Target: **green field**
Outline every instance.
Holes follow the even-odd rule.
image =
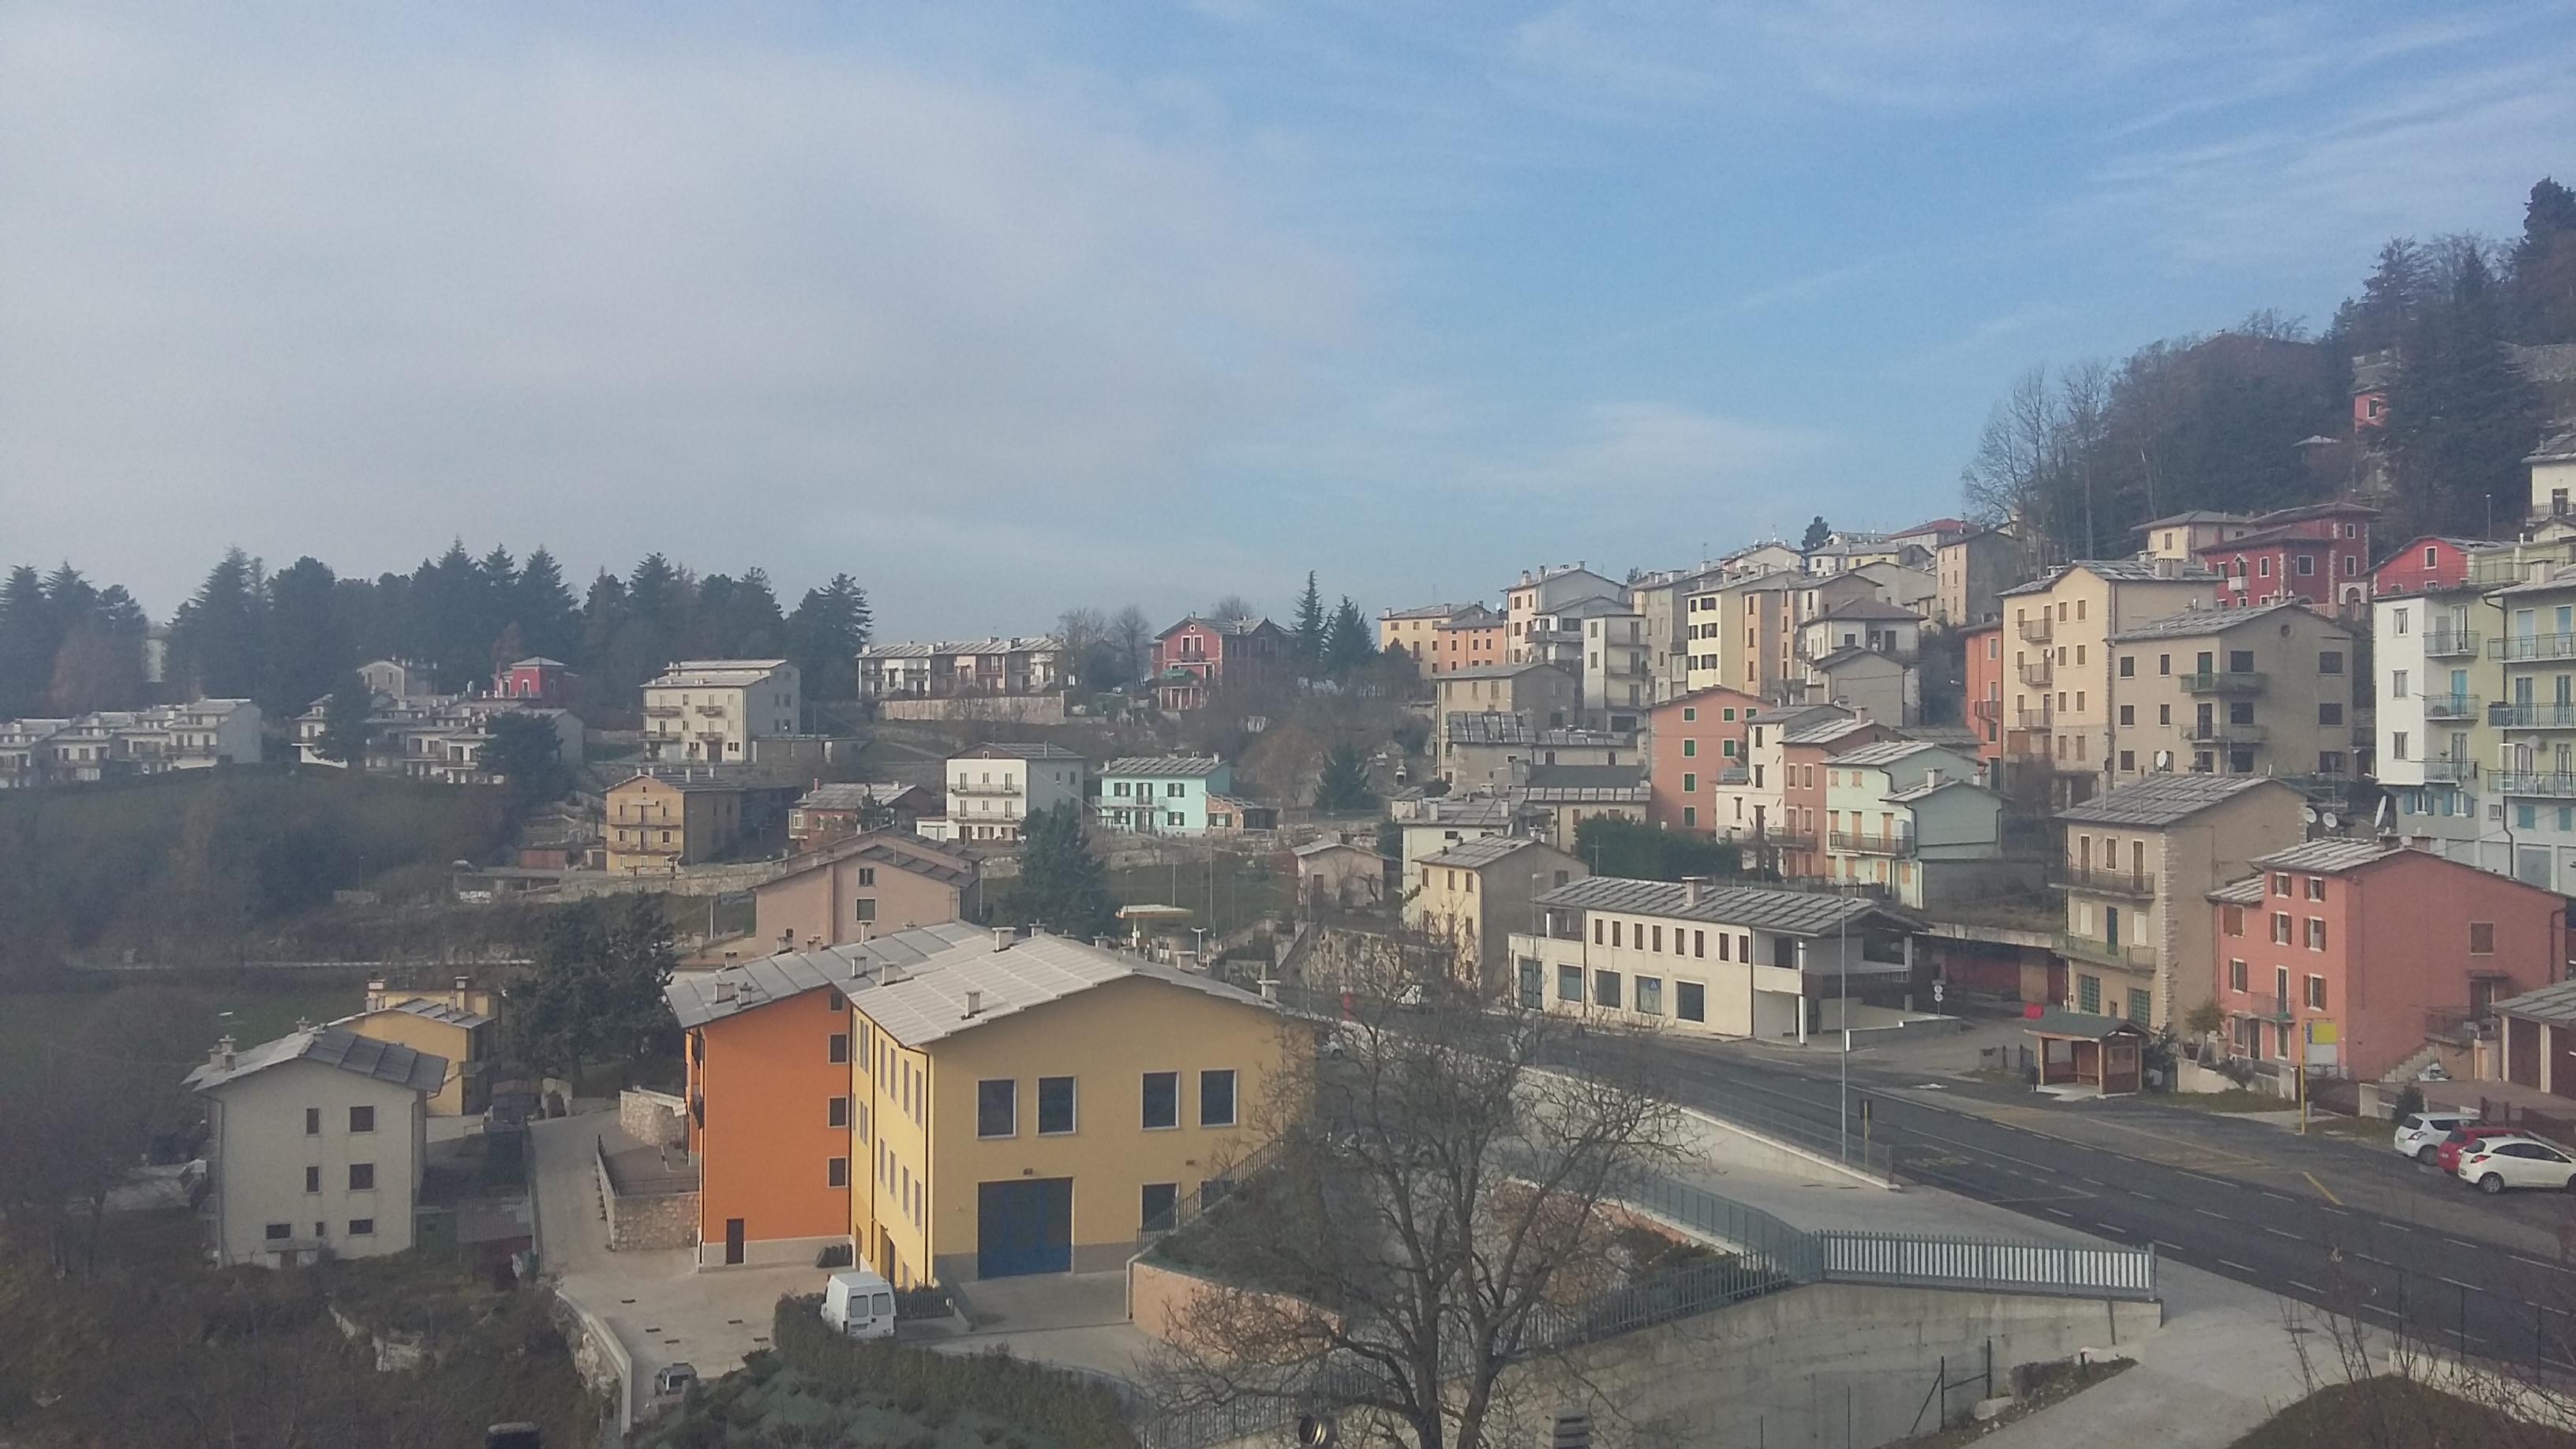
[[[1264,869],[1257,877],[1243,869],[1248,858],[1219,855],[1210,862],[1185,862],[1178,865],[1134,867],[1107,872],[1111,895],[1120,905],[1155,904],[1180,906],[1192,912],[1175,933],[1188,940],[1192,934],[1188,928],[1206,926],[1213,937],[1230,933],[1267,915],[1288,916],[1293,893]]]
[[[229,1031],[243,1047],[285,1035],[300,1017],[319,1022],[349,1014],[363,1003],[363,982],[330,973],[273,973],[261,978],[228,973],[216,978],[171,974],[155,974],[148,982],[129,984],[125,980],[89,989],[15,991],[0,995],[0,1096],[42,1071],[54,1046],[71,1041],[93,1017],[136,1002],[138,994],[172,992],[200,1053]],[[168,1064],[179,1075],[192,1068],[200,1058]]]

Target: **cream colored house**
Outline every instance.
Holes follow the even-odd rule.
[[[2348,626],[2292,601],[2249,609],[2189,610],[2110,636],[2113,710],[2110,775],[2115,784],[2159,773],[2180,772],[2342,777],[2356,775],[2356,638]]]
[[[2170,558],[2080,561],[2063,566],[2049,577],[2003,592],[1999,605],[2008,617],[2004,647],[2011,667],[2005,672],[2004,753],[2047,770],[2053,799],[2068,804],[2100,792],[2114,777],[2111,636],[2193,608],[2212,609],[2216,595],[2216,575]]]
[[[1435,677],[1434,768],[1445,779],[1450,779],[1450,742],[1453,722],[1472,715],[1525,715],[1534,730],[1559,730],[1577,726],[1580,707],[1578,680],[1558,668],[1536,662],[1466,667]]]
[[[2152,774],[2057,813],[2065,831],[2066,926],[2055,942],[2068,967],[2068,1009],[2128,1018],[2151,1030],[2173,1024],[2204,998],[2213,948],[2213,924],[2206,894],[2247,874],[2250,861],[2296,844],[2303,838],[2305,799],[2296,789],[2264,775]]]
[[[206,1209],[217,1265],[294,1266],[336,1258],[382,1256],[414,1246],[414,1216],[426,1153],[426,1100],[446,1080],[448,1062],[407,1046],[332,1027],[308,1028],[242,1052],[226,1037],[186,1081],[206,1102],[210,1133],[207,1154],[210,1196]]]
[[[1037,743],[1000,743],[982,746],[949,758],[944,767],[946,804],[944,816],[917,822],[918,833],[931,840],[1011,843],[1021,839],[1027,818],[1037,812],[1069,803],[1085,807],[1089,764],[1083,756],[1057,745]]]
[[[785,659],[680,661],[643,686],[647,756],[661,762],[711,764],[746,763],[752,739],[796,735],[802,715],[799,670]]]
[[[1528,838],[1496,835],[1470,841],[1423,858],[1408,877],[1404,911],[1405,924],[1450,942],[1456,951],[1458,981],[1488,999],[1500,1000],[1509,988],[1509,936],[1532,929],[1537,920],[1532,902],[1543,893],[1591,874],[1575,855]]]
[[[2022,582],[2020,543],[2015,537],[2001,529],[1982,529],[1941,542],[1935,552],[1936,590],[1932,612],[1933,623],[1952,628],[1972,627],[1994,621],[1999,615],[2001,591]]]

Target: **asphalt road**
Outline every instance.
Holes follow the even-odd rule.
[[[2131,1245],[2368,1323],[2430,1344],[2514,1364],[2576,1372],[2576,1273],[2563,1266],[2551,1228],[2569,1221],[2568,1199],[2551,1193],[2490,1200],[2388,1151],[2381,1162],[2347,1144],[2308,1141],[2260,1124],[2215,1122],[2188,1109],[2112,1103],[2042,1106],[2019,1094],[1992,1093],[1856,1070],[1852,1095],[1871,1099],[1872,1140],[1893,1150],[1899,1176]],[[1745,1102],[1831,1135],[1840,1119],[1841,1084],[1803,1060],[1786,1061],[1719,1044],[1665,1046],[1677,1100],[1721,1115]]]

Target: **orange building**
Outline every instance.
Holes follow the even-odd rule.
[[[1749,723],[1766,705],[1759,697],[1726,687],[1712,687],[1679,696],[1649,709],[1649,823],[1661,828],[1713,834],[1717,823],[1712,796],[1723,772],[1746,768],[1745,741]]]
[[[1468,667],[1506,663],[1507,618],[1477,603],[1435,626],[1433,649],[1427,673],[1442,674]]]
[[[705,978],[681,977],[667,991],[684,1031],[689,1146],[700,1166],[699,1266],[811,1263],[822,1246],[849,1243],[851,1124],[851,1017],[843,981],[830,978],[807,956],[780,956],[750,961]]]
[[[1998,623],[1961,631],[1964,648],[1964,713],[1966,725],[1976,734],[1978,759],[1990,763],[2002,759],[2004,732],[2002,626]]]

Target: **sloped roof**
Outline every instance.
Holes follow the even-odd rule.
[[[1472,605],[1445,603],[1438,603],[1416,607],[1384,610],[1379,616],[1382,620],[1445,619],[1453,618]]]
[[[1914,611],[1881,601],[1874,596],[1845,599],[1806,622],[1810,625],[1843,620],[1884,620],[1921,623],[1923,616]]]
[[[1525,836],[1494,835],[1463,842],[1423,859],[1422,864],[1467,869],[1480,869],[1527,849],[1543,847],[1541,842]]]
[[[2224,632],[2271,618],[2287,610],[2302,610],[2339,629],[2344,627],[2300,601],[2286,600],[2254,607],[2187,609],[2108,636],[2110,643],[2141,641],[2163,638],[2194,637]]]
[[[1143,979],[1270,1012],[1278,1008],[1261,998],[1218,981],[1123,952],[1109,950],[1042,933],[998,942],[992,929],[948,922],[809,953],[790,953],[676,978],[664,993],[682,1027],[693,1028],[818,988],[836,989],[903,1046],[917,1048],[1121,979]],[[977,993],[976,1014],[966,1015],[968,992]]]
[[[2398,854],[2404,848],[2371,839],[2331,837],[2309,841],[2249,862],[2263,869],[2328,874],[2363,866]]]
[[[1125,757],[1113,760],[1103,767],[1100,772],[1104,777],[1115,776],[1164,778],[1199,778],[1213,775],[1225,766],[1220,758],[1211,756],[1165,755],[1149,757]]]
[[[1946,751],[1945,747],[1929,742],[1899,738],[1868,743],[1829,757],[1834,767],[1876,767],[1894,763],[1919,753],[1936,750]]]
[[[495,1018],[432,998],[414,998],[381,1009],[385,1011],[399,1012],[429,1021],[471,1029],[492,1023]],[[360,1012],[347,1019],[353,1020],[357,1017],[374,1013]]]
[[[961,890],[978,878],[980,858],[971,852],[907,834],[877,829],[842,838],[791,860],[786,870],[755,887],[755,891],[833,864],[857,860],[880,864]]]
[[[1026,760],[1079,761],[1085,758],[1077,752],[1055,744],[1035,742],[991,743],[948,757],[952,759],[995,759],[1014,758]]]
[[[2290,789],[2270,776],[2175,773],[2149,776],[2057,813],[2056,819],[2073,823],[2157,827],[2170,825],[2256,789],[2268,786]]]
[[[1537,661],[1466,666],[1456,669],[1444,669],[1435,676],[1434,683],[1446,683],[1452,681],[1510,678],[1537,670],[1546,670],[1562,674],[1551,665]]]
[[[415,1091],[435,1091],[444,1083],[449,1065],[447,1059],[397,1043],[360,1035],[336,1024],[300,1031],[237,1053],[230,1067],[211,1062],[194,1069],[185,1080],[190,1087],[202,1091],[220,1087],[267,1069],[298,1061],[314,1062]]]
[[[1639,785],[1644,774],[1642,765],[1556,765],[1532,764],[1528,770],[1525,785],[1531,790],[1576,788],[1623,789]]]
[[[1998,597],[2024,596],[2048,591],[2069,572],[2082,568],[2110,582],[2210,582],[2219,578],[2215,572],[2195,564],[2175,564],[2173,574],[2157,573],[2158,564],[2174,562],[2167,560],[2152,560],[2140,557],[2110,560],[2082,560],[2063,565],[2043,578],[1999,592]]]
[[[2124,1018],[2082,1013],[2048,1007],[2037,1017],[2030,1020],[2025,1030],[2032,1034],[2099,1041],[2115,1035],[2145,1035],[2140,1026]]]
[[[1989,794],[1977,781],[1953,777],[1936,779],[1927,778],[1916,785],[1889,793],[1885,798],[1891,803],[1913,803],[1943,791],[1954,789],[1970,789]]]
[[[1808,667],[1812,670],[1829,673],[1842,668],[1859,664],[1865,660],[1873,660],[1901,671],[1909,667],[1901,661],[1880,652],[1856,646],[1838,648],[1830,653],[1810,661]]]
[[[731,688],[760,683],[778,670],[790,666],[790,661],[783,659],[751,659],[747,660],[695,660],[675,662],[662,674],[646,683],[645,688]]]
[[[2576,979],[2553,984],[2494,1003],[2496,1011],[2523,1019],[2548,1022],[2576,1022]]]
[[[893,782],[841,783],[819,785],[796,801],[797,808],[811,810],[856,810],[879,803],[896,800],[911,792],[927,793],[918,786]]]
[[[1596,876],[1555,888],[1535,898],[1540,906],[1624,912],[1748,927],[1796,935],[1817,936],[1868,925],[1917,930],[1923,924],[1904,911],[1870,899],[1829,893],[1738,886],[1703,886],[1697,903],[1690,903],[1686,884]]]

